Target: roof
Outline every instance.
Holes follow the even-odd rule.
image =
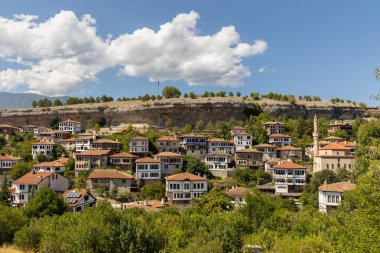
[[[228,190],[227,194],[232,197],[241,196],[245,196],[247,194],[252,193],[252,190],[248,188],[244,187],[236,187],[234,188],[233,188],[229,190]]]
[[[24,159],[20,157],[16,157],[5,155],[0,155],[0,161],[17,161],[22,160]]]
[[[88,179],[132,179],[135,178],[131,175],[125,172],[120,171],[112,169],[96,169],[89,175]]]
[[[261,124],[266,125],[276,125],[274,124],[286,125],[284,123],[280,122],[273,121],[269,121]]]
[[[181,157],[184,155],[176,154],[178,153],[168,152],[162,152],[158,154],[155,156],[160,157]]]
[[[277,169],[306,169],[306,167],[302,165],[297,164],[292,162],[283,162],[282,164],[276,165],[272,168]]]
[[[44,162],[37,164],[33,165],[33,167],[57,167],[66,166],[67,162],[68,164],[69,158],[61,158],[63,159],[59,159],[54,161],[48,162]]]
[[[75,138],[66,138],[68,139],[64,139],[60,141],[61,143],[64,142],[76,142],[77,139]]]
[[[74,189],[76,190],[69,190],[63,193],[63,198],[64,198],[67,203],[68,201],[69,206],[75,207],[86,195],[89,195],[96,200],[96,199],[91,193],[87,192],[88,191],[84,189],[82,190],[78,190]],[[77,193],[75,194],[72,193]]]
[[[356,142],[352,142],[344,141],[342,142],[338,142],[339,145],[341,145],[345,147],[356,147],[357,143]]]
[[[36,185],[46,178],[54,174],[54,172],[30,172],[12,182],[15,184],[21,184]]]
[[[136,158],[138,157],[134,155],[129,153],[120,153],[112,155],[109,157],[114,158]]]
[[[329,144],[319,149],[322,150],[350,150],[350,149],[346,147],[339,144],[334,143],[330,143],[332,144]]]
[[[12,128],[16,129],[18,128],[7,124],[0,124],[0,128]]]
[[[180,142],[177,138],[170,136],[162,136],[158,138],[157,141],[173,141]]]
[[[231,129],[232,130],[243,130],[247,129],[244,127],[236,126]]]
[[[251,136],[254,134],[250,133],[245,133],[247,132],[243,133],[237,133],[233,135],[235,136]]]
[[[134,162],[139,163],[161,163],[161,161],[153,159],[154,158],[149,157],[145,157],[140,159],[139,159]]]
[[[92,142],[93,144],[100,143],[105,143],[116,144],[120,144],[120,142],[108,139],[100,139],[96,140]]]
[[[343,138],[334,136],[329,136],[322,139],[326,140],[343,140]]]
[[[276,150],[279,151],[301,151],[304,149],[292,146],[282,146],[284,147],[280,147]]]
[[[36,142],[31,145],[57,145],[57,144],[53,142],[43,141],[39,141],[41,142]]]
[[[68,119],[68,120],[61,121],[60,123],[75,123],[80,124],[81,122]]]
[[[218,151],[214,152],[211,152],[205,155],[206,156],[232,156],[231,154],[223,152],[219,152]]]
[[[179,137],[181,138],[209,138],[207,136],[197,135],[193,135],[189,134],[191,135],[183,135]]]
[[[88,151],[78,152],[80,153],[75,153],[76,156],[101,156],[108,155],[112,152],[109,150],[86,150]]]
[[[26,125],[22,126],[22,128],[37,128],[37,126],[33,125]]]
[[[235,151],[235,153],[256,153],[260,154],[264,153],[255,149],[242,149],[240,150]]]
[[[219,138],[211,138],[213,139],[209,139],[208,142],[228,142],[231,140],[227,140]]]
[[[292,137],[286,134],[282,134],[274,133],[276,134],[272,134],[268,137],[271,138],[279,137],[282,138],[280,137],[286,138],[290,138]]]
[[[148,138],[140,136],[138,136],[130,138],[130,140],[148,140]]]
[[[185,172],[187,173],[181,173],[172,175],[165,177],[166,180],[179,181],[183,181],[187,180],[194,181],[207,181],[207,178],[206,178],[189,173]]]
[[[332,192],[342,192],[355,189],[356,187],[356,185],[350,182],[340,182],[329,184],[325,183],[319,187],[319,191]]]
[[[55,130],[50,132],[49,133],[49,134],[60,133],[69,134],[70,136],[71,133],[67,131],[59,130]]]
[[[275,149],[279,148],[275,145],[265,143],[261,143],[263,144],[259,144],[252,147],[257,148],[277,148]]]

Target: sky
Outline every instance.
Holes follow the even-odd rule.
[[[380,92],[380,81],[376,81],[374,70],[380,65],[380,18],[379,14],[380,1],[277,0],[254,0],[238,1],[216,0],[190,0],[186,1],[172,0],[149,1],[105,0],[58,1],[38,0],[0,0],[0,91],[21,92],[33,92],[46,95],[97,96],[105,94],[117,97],[133,97],[146,94],[156,94],[166,86],[177,86],[182,92],[227,91],[239,91],[243,94],[275,92],[285,94],[318,96],[326,100],[336,97],[378,105],[370,96]]]

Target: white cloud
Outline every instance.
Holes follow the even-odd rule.
[[[72,11],[62,11],[44,22],[37,22],[38,17],[29,15],[15,15],[13,20],[0,17],[0,59],[20,64],[24,67],[20,69],[11,68],[0,71],[0,89],[12,90],[20,86],[25,86],[31,91],[43,94],[56,95],[66,94],[73,91],[86,81],[96,81],[96,75],[107,68],[118,67],[123,75],[147,77],[151,80],[184,80],[190,85],[203,85],[236,86],[242,84],[242,80],[251,74],[248,68],[241,63],[243,58],[262,53],[267,49],[267,43],[261,39],[251,44],[240,42],[240,37],[233,26],[223,27],[217,34],[207,35],[199,35],[196,26],[200,15],[194,11],[177,15],[171,22],[161,25],[159,30],[155,31],[146,27],[135,31],[130,34],[126,33],[114,38],[110,34],[106,38],[102,38],[96,34],[96,20],[89,15],[78,18]]]
[[[263,73],[268,71],[268,67],[267,66],[263,66],[259,68],[257,72],[259,73]]]

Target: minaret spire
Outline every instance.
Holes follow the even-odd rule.
[[[313,141],[314,149],[314,158],[319,155],[319,140],[318,123],[317,116],[315,113],[314,118],[314,124],[313,139],[314,143]]]

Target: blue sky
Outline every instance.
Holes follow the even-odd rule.
[[[160,25],[170,22],[179,14],[194,11],[199,14],[195,33],[199,36],[213,35],[225,27],[232,25],[240,36],[240,42],[254,45],[255,41],[262,40],[268,44],[265,50],[238,58],[250,73],[248,77],[244,74],[239,75],[239,87],[222,87],[225,83],[236,79],[219,80],[210,78],[214,73],[191,70],[188,78],[181,78],[181,73],[170,74],[167,80],[174,76],[182,79],[161,81],[161,87],[168,85],[176,85],[184,92],[193,91],[197,92],[225,90],[238,91],[248,94],[253,91],[262,93],[273,92],[298,95],[320,95],[324,100],[333,97],[347,98],[375,105],[379,103],[370,99],[371,94],[380,93],[380,83],[375,80],[374,69],[380,65],[380,32],[378,28],[380,1],[365,1],[365,4],[358,1],[273,1],[269,0],[257,1],[173,1],[164,0],[160,1],[62,1],[53,4],[49,1],[8,1],[0,0],[0,15],[3,19],[11,20],[15,14],[37,15],[36,23],[44,22],[64,10],[71,11],[79,18],[88,13],[97,23],[91,25],[96,28],[97,36],[104,39],[111,33],[113,40],[124,34],[131,34],[136,30],[146,27],[155,31],[160,30]],[[157,93],[156,83],[149,80],[151,70],[157,71],[156,77],[164,76],[165,68],[148,67],[146,71],[128,70],[121,74],[121,65],[129,65],[123,61],[100,67],[99,71],[94,74],[95,78],[82,78],[80,75],[87,75],[87,71],[79,72],[79,78],[74,78],[68,89],[57,89],[41,86],[41,80],[33,74],[27,73],[20,82],[18,73],[3,73],[3,80],[0,73],[0,89],[21,92],[31,90],[44,93],[45,87],[49,94],[62,93],[78,96],[97,96],[103,94],[115,96],[134,96]],[[10,62],[10,58],[15,59],[18,55],[34,64],[44,59],[25,56],[18,52],[21,47],[16,47],[12,53],[2,57],[0,51],[0,71],[25,69],[30,66]],[[206,84],[193,86],[187,85],[186,80],[196,80],[197,75],[207,75]],[[64,82],[52,80],[52,86],[69,85]],[[207,84],[211,79],[221,83],[217,85]],[[143,50],[139,46],[140,54],[147,54],[150,50]],[[178,55],[167,55],[171,57],[181,59]],[[168,42],[176,46],[176,40]],[[184,57],[183,61],[194,61]],[[159,58],[155,64],[162,64]],[[232,59],[223,57],[227,62]],[[30,86],[22,82],[31,82]],[[0,33],[0,49],[2,42]],[[129,74],[137,72],[135,76]]]

